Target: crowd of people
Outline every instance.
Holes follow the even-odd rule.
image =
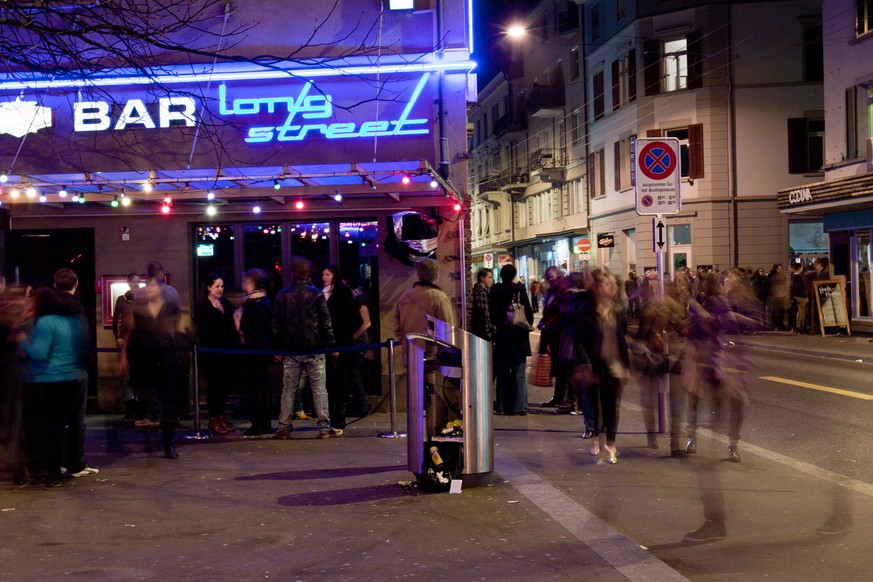
[[[311,285],[311,263],[298,257],[292,263],[293,283],[270,300],[267,274],[255,268],[242,276],[243,300],[236,308],[225,296],[225,280],[218,274],[205,277],[202,294],[191,312],[200,350],[199,368],[205,380],[209,431],[220,436],[237,430],[227,413],[229,392],[240,377],[246,386],[251,424],[243,435],[289,439],[294,419],[310,419],[299,403],[306,374],[320,439],[342,436],[347,414],[367,416],[367,398],[361,372],[362,350],[355,347],[369,343],[370,315],[364,296],[347,285],[337,267],[329,266],[322,271],[323,289]],[[0,320],[3,431],[0,440],[7,450],[13,478],[18,485],[60,485],[63,479],[97,475],[100,470],[85,463],[85,420],[89,363],[96,357],[84,308],[76,294],[79,282],[75,271],[61,268],[54,276],[53,285],[10,296],[3,284]],[[112,328],[118,353],[125,419],[140,428],[160,428],[165,459],[177,459],[176,437],[180,416],[190,408],[188,375],[192,338],[181,326],[182,303],[177,290],[165,282],[164,267],[155,260],[148,265],[144,286],[135,272],[127,276],[129,289],[116,299]],[[277,432],[273,432],[273,402],[268,370],[274,361],[283,365],[283,379]]]
[[[618,432],[620,402],[624,387],[632,377],[638,379],[648,447],[659,448],[655,418],[662,381],[669,377],[669,447],[674,458],[696,453],[699,410],[703,401],[713,410],[705,416],[721,422],[723,411],[729,440],[727,460],[741,462],[739,443],[744,411],[748,402],[745,354],[737,347],[727,350],[725,334],[752,333],[768,329],[806,333],[817,323],[809,306],[815,281],[829,278],[827,259],[817,259],[809,269],[798,262],[786,273],[782,264],[774,264],[768,272],[737,268],[727,271],[682,269],[673,276],[665,272],[662,291],[657,271],[647,271],[641,278],[632,270],[621,284],[606,268],[566,275],[557,265],[547,268],[540,283],[527,287],[531,294],[543,292],[540,341],[534,367],[546,364],[555,388],[551,399],[541,405],[584,417],[583,437],[593,439],[589,450],[601,463],[617,463],[616,436]],[[501,284],[494,285],[492,269],[479,269],[472,294],[471,332],[493,343],[496,374],[495,414],[527,414],[527,391],[525,381],[525,356],[531,354],[529,330],[514,324],[506,311],[513,300],[523,306],[528,322],[533,324],[533,308],[513,265],[505,265],[500,271]],[[628,321],[637,327],[628,334]]]
[[[739,438],[747,399],[741,352],[725,348],[724,335],[768,328],[805,332],[816,323],[809,303],[814,281],[828,278],[828,262],[821,258],[809,270],[794,264],[789,273],[775,263],[768,273],[737,268],[725,272],[684,270],[664,278],[663,293],[656,272],[630,273],[622,283],[605,268],[567,275],[557,266],[548,267],[540,282],[522,283],[513,264],[502,266],[497,284],[491,269],[479,269],[472,291],[471,332],[493,343],[496,415],[528,414],[527,359],[534,353],[548,356],[548,376],[554,379],[553,397],[541,405],[583,416],[583,437],[591,439],[590,451],[601,463],[616,464],[620,401],[627,381],[639,378],[648,446],[658,448],[654,415],[663,378],[670,378],[670,451],[675,458],[695,453],[699,403],[708,402],[716,412],[726,410],[729,461],[740,462]],[[310,419],[300,406],[302,380],[307,379],[320,439],[342,436],[347,415],[367,415],[366,394],[361,374],[362,351],[354,346],[368,343],[369,313],[365,300],[346,283],[336,266],[323,269],[320,289],[311,284],[311,263],[299,257],[292,262],[293,283],[270,300],[266,273],[254,268],[243,275],[244,300],[236,307],[224,295],[225,283],[221,275],[208,276],[192,314],[202,352],[199,365],[207,384],[206,398],[210,432],[220,436],[237,430],[225,412],[234,368],[243,370],[251,422],[244,435],[289,439],[295,419]],[[4,414],[21,417],[13,472],[18,481],[35,477],[49,483],[100,473],[84,461],[84,441],[88,359],[94,357],[83,307],[75,296],[79,278],[68,268],[55,273],[54,284],[2,305]],[[162,265],[150,262],[143,287],[137,274],[128,275],[129,290],[118,299],[113,320],[126,415],[138,426],[160,428],[165,458],[177,459],[176,432],[188,394],[186,372],[190,342],[180,330],[182,307],[178,292],[166,282]],[[436,284],[437,264],[425,259],[415,264],[419,282],[399,297],[395,307],[396,337],[426,330],[425,314],[455,324],[455,311],[448,296]],[[283,364],[280,411],[274,416],[268,370],[273,361]],[[539,346],[530,345],[535,311],[542,309]],[[629,320],[637,325],[629,335]],[[271,355],[278,351],[297,355]]]

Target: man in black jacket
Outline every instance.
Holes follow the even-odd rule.
[[[292,352],[309,352],[335,347],[335,339],[329,310],[322,292],[310,284],[310,262],[302,258],[295,258],[291,265],[293,284],[280,291],[276,298],[273,311],[272,327],[277,346],[281,350]],[[312,391],[320,438],[339,437],[344,432],[340,429],[331,427],[328,412],[328,398],[326,388],[325,353],[284,356],[283,388],[280,403],[279,428],[274,437],[285,441],[290,438],[296,390],[303,370],[307,372]],[[339,353],[331,353],[334,359]]]

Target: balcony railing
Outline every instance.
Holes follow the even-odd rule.
[[[528,126],[527,121],[527,117],[522,115],[504,115],[495,121],[493,129],[494,136],[499,138],[511,133],[527,131]]]
[[[529,166],[532,171],[544,169],[565,169],[568,163],[568,158],[566,148],[544,148],[534,151],[529,158]]]
[[[549,110],[554,110],[563,108],[565,104],[565,90],[563,85],[542,85],[534,84],[526,103],[526,109],[532,115]]]
[[[564,35],[574,33],[580,29],[579,7],[577,4],[569,3],[566,10],[558,14],[558,28],[559,34]]]

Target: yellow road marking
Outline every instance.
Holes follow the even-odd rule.
[[[821,391],[860,399],[865,400],[873,400],[873,395],[856,392],[835,388],[809,383],[788,379],[771,376],[764,376],[759,379],[780,383]]]

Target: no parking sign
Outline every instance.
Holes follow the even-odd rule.
[[[681,170],[679,140],[675,138],[638,138],[635,143],[635,177],[636,211],[638,215],[651,215],[674,214],[681,210],[680,185]]]

